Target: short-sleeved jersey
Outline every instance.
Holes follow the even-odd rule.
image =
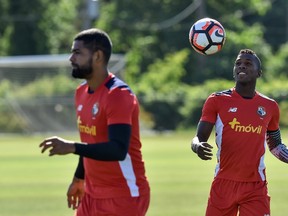
[[[103,83],[93,92],[89,92],[89,88],[86,81],[77,88],[75,96],[78,129],[79,129],[81,141],[90,144],[94,144],[108,142],[108,126],[114,124],[128,124],[132,127],[130,142],[127,157],[122,161],[102,161],[86,158],[84,156],[85,182],[86,192],[95,198],[110,198],[130,196],[135,197],[149,193],[149,185],[145,173],[144,161],[142,159],[139,126],[139,105],[136,97],[125,83],[116,77],[111,72]]]
[[[219,178],[245,182],[262,181],[266,179],[264,159],[264,156],[266,148],[266,131],[276,131],[279,127],[279,108],[277,103],[273,100],[257,92],[252,99],[245,99],[238,94],[234,88],[226,91],[211,94],[207,99],[203,107],[201,121],[206,121],[215,124],[215,138],[218,149],[217,154],[217,165],[215,171],[215,177]]]

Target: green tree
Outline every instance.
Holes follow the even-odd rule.
[[[153,64],[149,65],[148,70],[144,75],[143,73],[140,80],[134,88],[140,100],[142,105],[146,111],[152,115],[152,119],[154,123],[154,129],[159,130],[169,129],[171,130],[176,129],[177,125],[181,122],[183,117],[180,112],[180,108],[184,103],[186,92],[189,86],[183,83],[184,84],[179,85],[186,72],[184,69],[184,65],[188,59],[188,50],[183,50],[176,53],[171,54],[167,54],[163,60],[159,59]]]
[[[42,5],[48,5],[42,15],[42,19],[40,20],[38,25],[39,31],[43,32],[46,38],[45,42],[48,47],[47,53],[54,54],[65,53],[69,52],[71,48],[71,44],[72,40],[76,33],[80,30],[82,26],[81,21],[81,17],[78,11],[82,8],[82,4],[80,4],[78,0],[53,0],[55,1],[47,0],[42,0]],[[41,41],[40,37],[38,41]]]
[[[77,0],[30,0],[28,4],[26,0],[9,1],[5,0],[1,0],[0,5],[0,9],[1,15],[4,21],[4,24],[0,24],[0,31],[1,33],[0,44],[2,55],[27,55],[40,54],[61,53],[66,52],[70,44],[67,44],[67,39],[72,39],[75,33],[79,30],[79,26],[77,22],[79,19],[78,14],[79,4]]]
[[[250,48],[255,50],[262,60],[264,74],[263,85],[267,88],[266,80],[277,79],[272,82],[284,84],[288,73],[286,63],[288,58],[287,47],[287,19],[285,19],[288,5],[286,0],[214,0],[174,1],[170,0],[160,1],[150,0],[144,1],[122,0],[100,0],[100,16],[92,25],[104,29],[111,36],[114,46],[114,53],[124,53],[126,57],[125,79],[138,94],[145,104],[143,106],[155,122],[154,128],[161,129],[173,129],[179,126],[187,127],[199,114],[201,105],[210,90],[225,86],[232,81],[232,68],[235,57],[241,48]],[[69,0],[30,0],[28,5],[25,0],[0,0],[0,14],[2,22],[0,24],[0,55],[24,55],[58,53],[66,53],[70,48],[70,43],[75,33],[82,29],[84,25],[83,14],[85,10],[85,1]],[[191,25],[197,20],[204,17],[211,17],[221,22],[226,29],[227,39],[222,51],[212,56],[203,56],[195,52],[190,46],[188,36]],[[286,91],[283,87],[276,87],[270,89],[282,103],[287,97]],[[284,102],[281,107],[288,107]]]
[[[177,2],[170,0],[137,2],[130,0],[102,1],[100,17],[94,25],[108,31],[114,43],[114,52],[122,52],[127,54],[126,81],[138,89],[140,97],[145,101],[143,106],[145,110],[152,114],[155,123],[154,128],[159,129],[171,129],[181,125],[189,125],[185,119],[195,120],[193,113],[199,113],[200,107],[184,103],[184,101],[191,101],[190,85],[204,85],[209,80],[219,78],[232,81],[232,71],[235,58],[240,49],[247,48],[254,49],[263,61],[264,68],[272,54],[272,50],[269,44],[264,40],[265,26],[259,21],[271,8],[271,0],[251,0],[244,1],[234,0],[226,0],[220,1],[214,0],[200,1],[196,0],[192,2],[187,0]],[[226,29],[227,39],[222,51],[212,56],[202,56],[194,51],[189,45],[188,34],[191,26],[194,22],[203,17],[211,17],[221,22]],[[177,70],[186,72],[181,74],[181,78],[168,82],[166,74],[177,73]],[[181,51],[187,49],[185,60],[179,65],[173,55],[178,56]],[[251,22],[247,17],[258,17],[258,21]],[[176,99],[171,104],[171,98]],[[172,66],[178,65],[177,69]],[[215,85],[220,83],[215,81]],[[169,89],[165,93],[164,89]]]
[[[264,73],[265,77],[269,78],[270,79],[287,79],[288,75],[288,67],[287,63],[288,59],[288,43],[284,43],[286,44],[281,45],[277,52],[275,52],[275,54],[270,56],[269,60],[267,60],[267,61]]]
[[[10,28],[11,23],[11,19],[10,17],[8,7],[9,9],[9,0],[0,0],[0,15],[1,19],[0,26],[0,56],[7,55],[9,48],[9,39],[11,32],[11,26]]]
[[[218,54],[209,57],[200,56],[191,49],[189,60],[184,67],[187,71],[185,79],[185,83],[192,84],[201,83],[208,79],[220,77],[230,79],[231,77],[231,64],[240,48],[244,48],[248,47],[259,51],[264,58],[271,54],[271,50],[263,38],[263,33],[264,27],[260,22],[249,23],[242,18],[250,14],[261,17],[271,8],[271,1],[253,0],[242,1],[234,0],[227,0],[219,1],[213,0],[201,1],[196,0],[192,2],[187,0],[175,2],[171,0],[161,1],[150,1],[140,2],[129,0],[118,0],[101,2],[101,9],[100,16],[95,25],[108,31],[114,43],[114,51],[128,54],[126,74],[129,81],[134,82],[138,81],[141,74],[146,72],[149,65],[159,58],[163,58],[169,53],[173,53],[190,46],[188,39],[189,30],[192,24],[197,20],[206,16],[214,18],[220,21],[224,26],[227,32],[227,39],[223,50]]]

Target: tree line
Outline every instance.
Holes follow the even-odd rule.
[[[199,116],[201,105],[210,92],[222,87],[222,82],[232,84],[232,71],[235,58],[240,49],[249,48],[255,51],[260,56],[263,66],[263,75],[260,88],[267,89],[268,86],[276,86],[264,92],[270,96],[275,96],[278,101],[284,103],[287,98],[287,88],[279,83],[287,79],[288,44],[286,43],[288,36],[288,22],[285,18],[288,10],[286,0],[229,0],[217,1],[211,0],[177,1],[167,0],[163,1],[99,0],[99,16],[90,22],[91,27],[101,28],[108,32],[113,42],[113,53],[123,53],[126,57],[125,80],[134,90],[142,101],[143,110],[152,120],[154,129],[174,129],[178,127],[194,124]],[[86,1],[68,0],[30,0],[28,5],[26,0],[11,1],[7,0],[0,0],[0,56],[51,54],[69,53],[73,36],[79,31],[83,29],[87,11]],[[188,38],[189,29],[195,21],[204,17],[210,17],[220,21],[226,31],[227,37],[226,42],[222,51],[212,56],[202,56],[194,51],[190,46]],[[215,87],[210,89],[209,85]]]

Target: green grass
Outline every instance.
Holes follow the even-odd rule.
[[[73,211],[67,208],[66,197],[66,191],[74,173],[74,169],[77,163],[76,155],[47,157],[47,154],[42,155],[38,146],[45,136],[2,136],[0,139],[1,146],[0,157],[0,171],[1,175],[0,180],[0,216],[73,216]],[[147,175],[151,185],[151,204],[147,216],[200,216],[204,215],[208,195],[214,172],[215,160],[209,161],[202,161],[193,154],[190,149],[190,141],[195,132],[189,133],[167,134],[159,135],[143,136],[143,155],[146,165]],[[288,168],[287,164],[281,162],[276,159],[267,151],[266,160],[269,192],[272,198],[271,203],[272,215],[277,216],[282,216],[287,215],[288,207],[287,203],[288,197],[288,188],[286,184],[288,180]],[[282,133],[283,138],[287,137],[286,133]]]

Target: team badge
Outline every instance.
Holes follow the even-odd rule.
[[[259,116],[264,117],[266,114],[265,108],[261,106],[259,106],[257,111],[258,115],[261,115]]]
[[[77,111],[80,111],[78,112],[82,111],[83,107],[82,103],[81,105],[80,103],[77,108]]]
[[[97,112],[98,114],[99,108],[99,104],[97,103],[95,103],[92,108],[92,115],[95,116],[96,116]]]
[[[229,111],[227,112],[233,112],[233,113],[237,112],[237,107],[230,107]]]

